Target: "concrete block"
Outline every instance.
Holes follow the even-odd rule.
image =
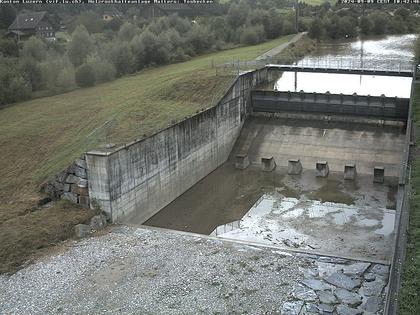
[[[328,163],[327,161],[318,161],[316,164],[316,177],[328,177],[329,172],[329,168]]]
[[[302,165],[299,159],[290,159],[288,162],[288,174],[291,175],[298,175],[302,173]]]
[[[356,165],[354,164],[346,164],[344,168],[344,179],[347,180],[355,180],[357,173],[356,169]]]
[[[373,182],[376,183],[384,183],[385,174],[385,170],[384,167],[379,166],[375,166],[377,167],[374,167],[374,178]]]
[[[270,172],[274,170],[276,166],[275,160],[274,159],[271,155],[270,157],[263,157],[261,158],[262,166],[262,170],[268,172]]]
[[[238,154],[237,156],[236,154],[236,158],[235,167],[238,169],[242,169],[242,170],[247,168],[250,164],[249,159],[247,154]]]

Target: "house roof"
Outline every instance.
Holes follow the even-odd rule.
[[[15,18],[14,22],[10,25],[8,29],[11,30],[15,30],[32,29],[37,27],[37,26],[44,17],[46,13],[47,12],[43,11],[41,12],[21,13]]]

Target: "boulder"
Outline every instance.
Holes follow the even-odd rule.
[[[306,279],[301,282],[301,283],[310,288],[316,291],[331,289],[331,286],[320,280],[314,279]]]
[[[83,238],[90,235],[92,231],[91,232],[91,227],[88,225],[83,224],[79,224],[75,226],[74,229],[76,237],[81,238]]]
[[[346,305],[341,304],[336,307],[336,311],[338,315],[359,315],[363,313],[363,311],[349,307]]]
[[[317,296],[314,290],[302,286],[298,286],[293,290],[293,294],[292,294],[295,299],[302,300],[308,302],[312,302],[317,300]]]
[[[329,291],[319,291],[317,292],[316,293],[321,303],[326,304],[334,304],[338,301],[337,300],[334,294]]]
[[[303,304],[303,302],[301,301],[297,301],[293,302],[285,302],[282,307],[281,314],[282,315],[299,315],[301,311]]]
[[[87,174],[86,169],[78,167],[76,167],[75,170],[75,174],[78,178],[79,177],[83,179],[87,179]]]
[[[77,195],[74,194],[70,192],[66,192],[62,195],[62,199],[68,200],[69,201],[73,203],[78,203],[78,199]]]
[[[362,302],[362,296],[356,293],[351,292],[347,290],[339,288],[335,290],[335,294],[340,302],[344,304],[346,304],[352,307],[356,307],[360,305]]]
[[[88,181],[85,179],[80,179],[78,185],[80,187],[87,188],[88,186]]]
[[[90,227],[94,230],[99,231],[97,230],[101,230],[106,227],[107,223],[106,217],[103,215],[97,215],[93,217],[92,216],[90,223]]]
[[[66,179],[66,183],[73,184],[78,184],[80,180],[80,178],[72,174],[69,174]]]
[[[87,165],[85,160],[80,158],[75,160],[75,165],[81,168],[86,169],[87,169]]]

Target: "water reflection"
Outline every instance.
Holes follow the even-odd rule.
[[[275,84],[274,89],[280,91],[293,91],[297,92],[301,90],[308,92],[324,93],[328,91],[335,94],[343,93],[344,94],[351,94],[379,96],[383,94],[389,97],[409,98],[411,89],[411,78],[403,77],[381,76],[346,74],[316,73],[299,72],[284,72]]]

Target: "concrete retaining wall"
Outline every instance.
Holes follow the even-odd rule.
[[[311,113],[334,114],[368,117],[373,117],[395,119],[406,120],[408,116],[409,99],[393,98],[383,96],[379,97],[371,96],[361,96],[356,94],[350,95],[322,93],[290,92],[272,91],[252,91],[252,106],[254,112],[288,112]]]
[[[226,161],[237,138],[247,115],[250,111],[250,88],[275,78],[275,71],[271,72],[264,68],[256,71],[245,73],[237,77],[232,86],[217,105],[155,134],[149,138],[127,145],[112,152],[87,152],[86,159],[88,168],[89,188],[89,193],[91,200],[95,200],[105,212],[109,214],[114,222],[123,219],[128,219],[134,215],[144,222]]]

